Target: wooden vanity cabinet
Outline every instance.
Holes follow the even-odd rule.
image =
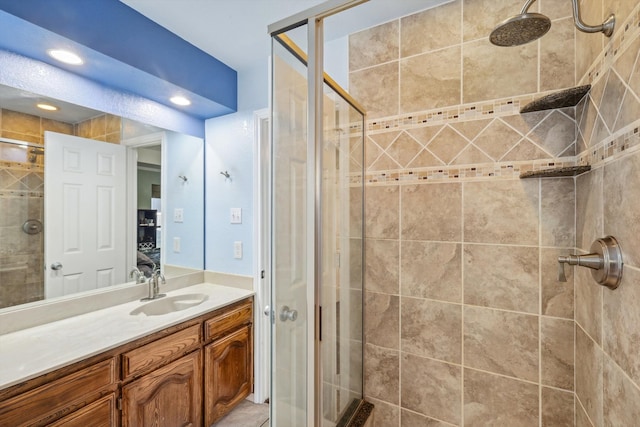
[[[142,338],[88,359],[4,390],[0,390],[0,427],[39,426],[68,427],[135,427],[210,426],[253,391],[253,345],[252,341],[253,301],[251,297]]]
[[[202,426],[202,370],[201,351],[198,350],[146,375],[122,388],[122,427],[165,426]]]
[[[205,367],[205,425],[210,426],[230,411],[253,391],[253,351],[252,328],[253,313],[251,301],[245,301],[227,310],[210,320],[205,322],[205,336],[213,341],[204,347]]]

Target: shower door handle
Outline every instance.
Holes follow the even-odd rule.
[[[63,267],[62,263],[58,262],[55,262],[51,264],[50,268],[55,271],[61,270]]]
[[[297,319],[298,314],[297,310],[293,309],[291,309],[287,306],[285,304],[280,311],[279,316],[280,320],[284,322],[288,320],[292,321],[296,321]]]

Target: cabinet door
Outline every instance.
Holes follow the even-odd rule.
[[[119,415],[115,403],[116,398],[114,392],[97,401],[65,417],[50,425],[49,427],[111,427],[118,426],[117,415]]]
[[[123,427],[162,427],[166,426],[197,427],[202,425],[201,405],[202,401],[202,370],[201,351],[198,350],[148,374],[125,386],[122,389]]]
[[[253,373],[251,325],[247,325],[238,330],[205,347],[205,422],[208,427],[227,413],[252,391]]]

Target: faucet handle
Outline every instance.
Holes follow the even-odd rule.
[[[564,265],[567,261],[562,259],[562,258],[566,258],[561,256],[559,257],[558,258],[558,281],[561,282],[567,282],[567,279],[565,273]]]

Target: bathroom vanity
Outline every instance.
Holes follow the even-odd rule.
[[[146,304],[136,301],[60,321],[54,328],[45,325],[1,336],[3,371],[11,361],[17,372],[4,371],[0,378],[0,426],[110,426],[137,427],[149,425],[166,426],[190,425],[195,426],[210,426],[251,393],[253,386],[253,297],[250,291],[209,284],[200,284],[169,293],[167,300],[159,299]],[[46,355],[39,357],[38,353],[66,353],[72,362],[67,364],[55,355],[47,366]],[[35,366],[23,366],[30,358]],[[28,354],[34,356],[22,360]],[[10,345],[15,351],[8,351]],[[48,371],[38,374],[38,370]]]

